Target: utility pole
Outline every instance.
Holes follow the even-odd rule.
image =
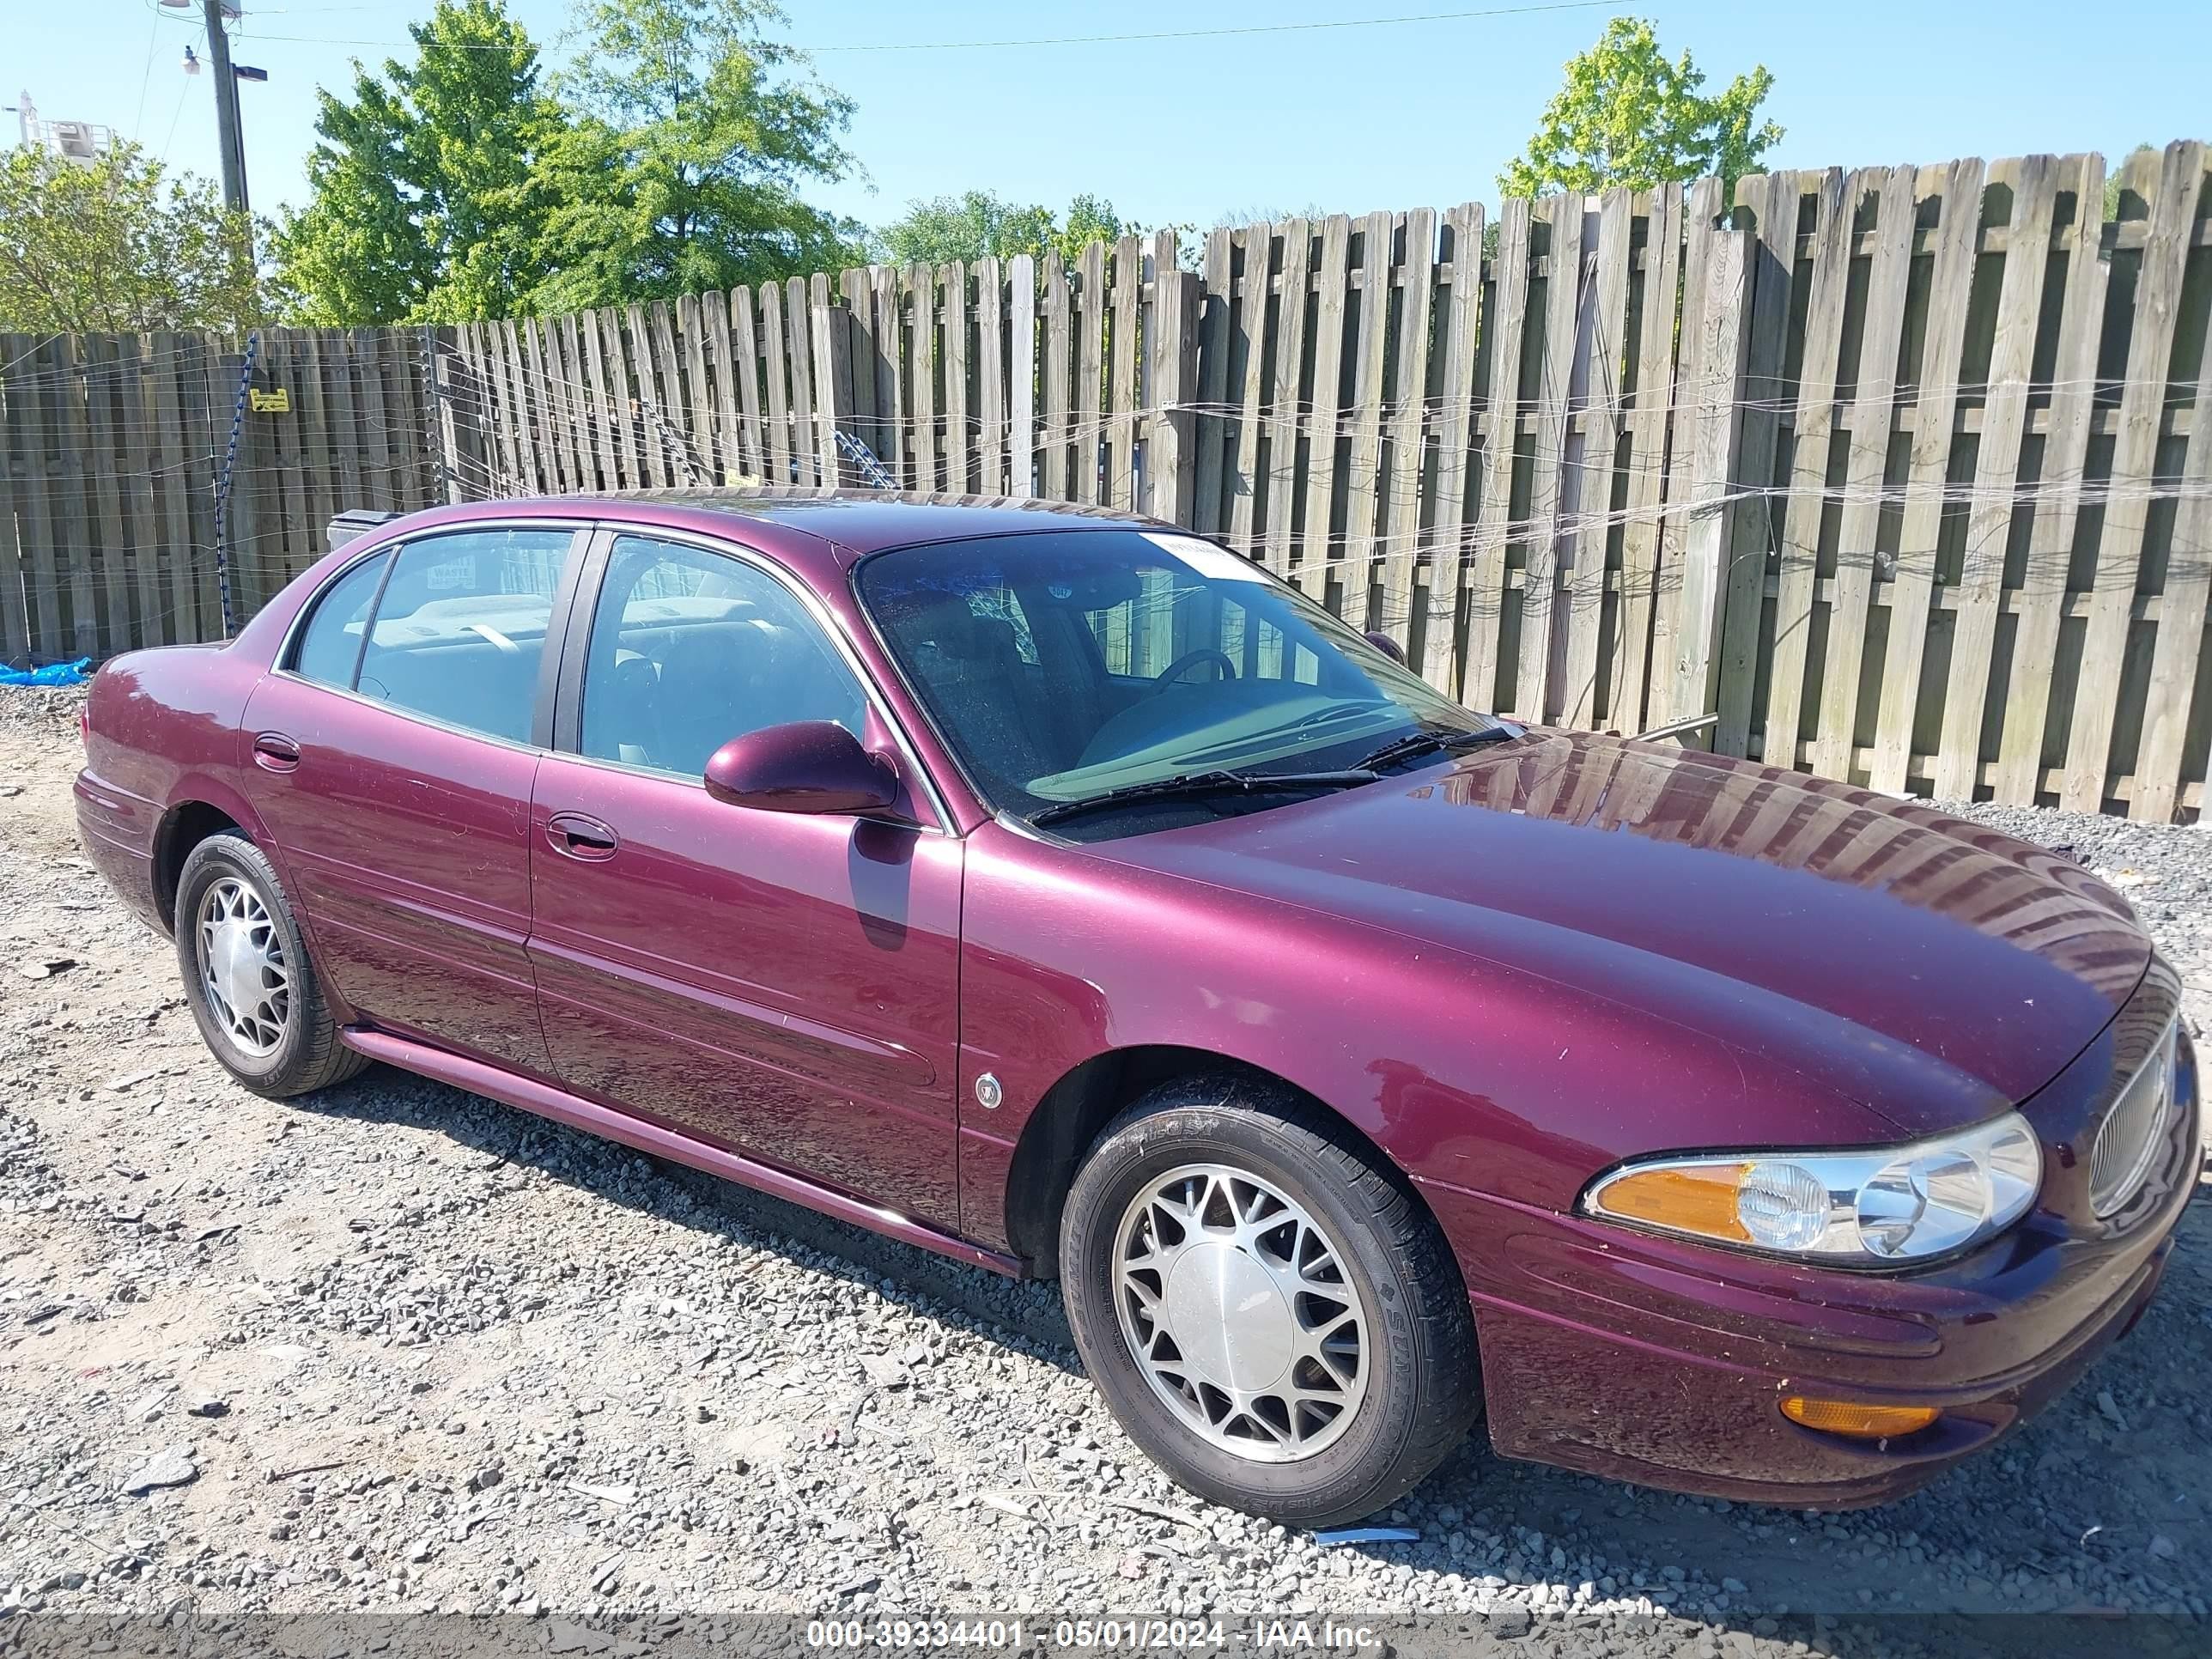
[[[217,110],[222,187],[227,205],[243,213],[249,209],[237,82],[232,64],[223,14],[223,0],[202,0]]]

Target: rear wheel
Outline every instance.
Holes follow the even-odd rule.
[[[267,1097],[284,1097],[331,1085],[360,1072],[367,1058],[341,1046],[284,890],[267,858],[240,832],[228,830],[204,839],[188,854],[180,873],[175,908],[177,951],[188,1002],[210,1051],[242,1085]]]
[[[1369,1516],[1408,1492],[1458,1443],[1480,1411],[1473,1325],[1461,1278],[1434,1221],[1407,1188],[1325,1115],[1286,1090],[1277,1095],[1235,1079],[1174,1082],[1152,1092],[1110,1124],[1076,1176],[1062,1231],[1061,1273],[1072,1326],[1086,1368],[1130,1437],[1182,1483],[1212,1501],[1293,1524],[1321,1526]]]

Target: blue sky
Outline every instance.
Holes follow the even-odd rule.
[[[1568,58],[1594,40],[1617,11],[1652,17],[1669,52],[1688,46],[1715,86],[1760,61],[1776,74],[1769,112],[1788,129],[1777,165],[1848,166],[2097,149],[2116,155],[2138,143],[2212,136],[2212,6],[2201,0],[2115,0],[2094,7],[2038,0],[1856,0],[1849,5],[1671,0],[1215,38],[924,51],[848,48],[1315,22],[1467,9],[1484,0],[944,0],[927,7],[873,0],[793,3],[783,38],[816,48],[815,71],[858,104],[849,143],[866,175],[811,192],[821,204],[874,222],[894,217],[913,197],[975,187],[1058,206],[1079,190],[1102,193],[1137,222],[1209,223],[1251,210],[1358,211],[1495,198],[1494,174],[1525,140]],[[0,0],[0,97],[28,89],[44,116],[105,123],[189,170],[216,171],[210,76],[187,80],[179,65],[187,41],[204,50],[197,15],[143,0]],[[347,86],[353,56],[380,64],[430,0],[247,0],[234,55],[270,72],[270,83],[241,88],[255,206],[301,199],[318,85]],[[561,33],[568,0],[512,0],[542,44]]]

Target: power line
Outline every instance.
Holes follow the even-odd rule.
[[[137,110],[133,118],[131,131],[133,142],[143,140],[141,130],[146,100],[150,83],[150,70],[159,43],[158,22],[149,30],[149,46],[142,74],[142,86]]]
[[[181,112],[192,84],[192,77],[186,76],[181,77],[182,84],[161,153],[161,160],[166,163],[173,143],[174,135],[181,116]]]
[[[790,49],[816,55],[1006,49],[1231,38],[1406,26],[1592,9],[1613,4],[1615,0],[1552,0],[1548,3],[1382,16],[1112,33],[938,41],[883,42],[831,42],[799,45]],[[258,40],[403,50],[416,43],[392,40],[274,33],[255,29],[252,37]],[[422,50],[473,50],[510,52],[515,48],[504,43],[430,42],[422,43]]]
[[[1102,34],[937,42],[874,42],[802,46],[799,50],[817,53],[851,53],[1008,48],[1218,38],[1407,25],[1595,9],[1613,0],[1559,0],[1556,3],[1375,17]]]

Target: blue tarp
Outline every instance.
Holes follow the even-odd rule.
[[[55,663],[27,670],[17,669],[0,665],[0,687],[65,687],[83,684],[89,679],[89,657],[66,663]]]

